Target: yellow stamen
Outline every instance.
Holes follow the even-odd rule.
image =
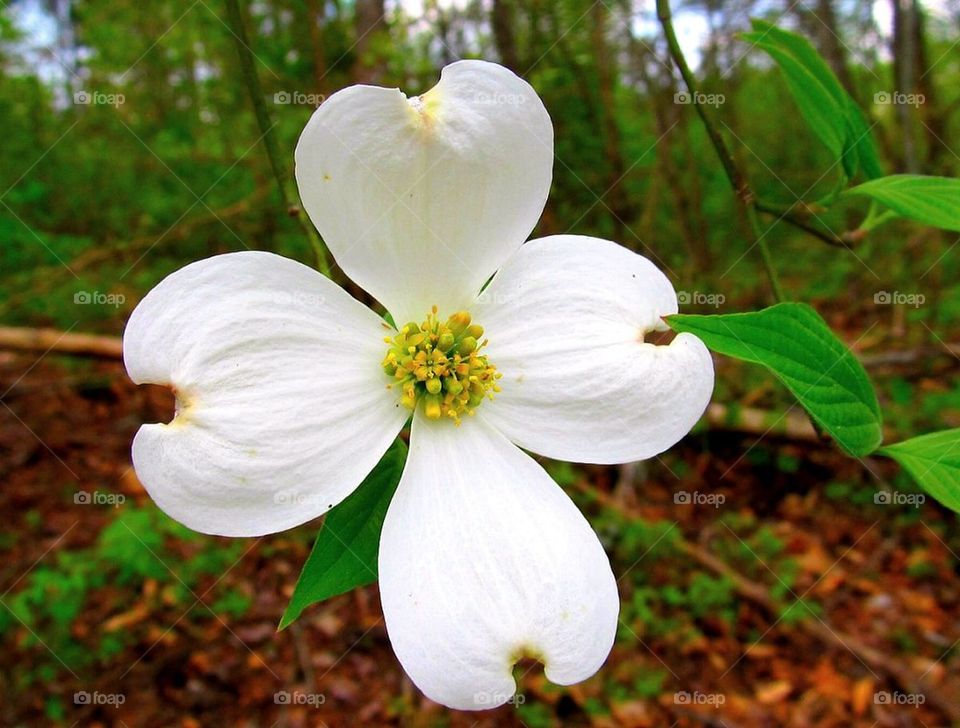
[[[384,339],[390,345],[382,363],[383,371],[400,386],[400,401],[406,407],[413,410],[421,400],[424,404],[424,414],[431,419],[450,418],[459,425],[462,414],[471,415],[483,400],[501,390],[496,382],[502,376],[481,351],[488,343],[486,339],[481,340],[485,329],[472,321],[471,315],[465,311],[457,311],[442,323],[437,316],[438,309],[435,305],[422,324],[408,322],[391,338]]]

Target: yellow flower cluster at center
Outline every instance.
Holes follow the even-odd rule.
[[[407,323],[394,336],[383,339],[390,346],[382,363],[384,371],[395,381],[387,386],[399,388],[402,404],[413,411],[422,400],[425,415],[431,419],[450,418],[459,424],[462,414],[471,415],[486,397],[491,397],[501,389],[496,382],[502,376],[481,351],[488,342],[482,338],[485,329],[471,321],[471,315],[465,311],[454,313],[442,324],[437,315],[438,310],[436,305],[421,324]]]

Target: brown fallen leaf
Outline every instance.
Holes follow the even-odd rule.
[[[864,677],[854,683],[851,693],[851,703],[852,709],[857,716],[862,716],[872,702],[876,685],[874,679],[870,677]]]
[[[107,620],[102,626],[102,630],[108,633],[115,632],[145,620],[150,617],[150,611],[146,606],[141,604],[128,611],[115,616]]]
[[[782,680],[769,683],[763,684],[755,690],[756,697],[759,702],[767,705],[777,703],[783,700],[792,692],[793,688],[792,684],[786,680]]]
[[[644,701],[626,701],[628,702],[614,703],[610,706],[613,717],[617,719],[617,724],[626,728],[647,728],[653,725],[653,720],[648,707]]]
[[[777,649],[773,646],[768,644],[758,643],[749,647],[744,656],[750,659],[769,659],[777,654]]]

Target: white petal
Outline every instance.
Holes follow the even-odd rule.
[[[167,277],[140,302],[131,317],[124,334],[124,360],[134,382],[172,385],[178,397],[178,414],[170,424],[144,424],[133,442],[133,462],[139,478],[158,505],[172,517],[195,530],[219,535],[246,536],[276,532],[315,518],[346,497],[373,467],[406,420],[394,394],[387,390],[379,363],[385,350],[383,324],[375,314],[314,270],[279,256],[257,251],[222,255],[193,263]]]
[[[552,458],[591,463],[620,463],[651,457],[671,447],[691,429],[706,408],[713,388],[713,364],[708,350],[697,337],[682,332],[668,346],[644,343],[644,333],[666,327],[659,317],[677,312],[677,298],[669,281],[649,260],[609,241],[580,236],[564,235],[530,241],[502,268],[473,308],[475,321],[485,327],[490,360],[503,374],[495,400],[481,404],[484,417],[519,446]]]
[[[479,417],[466,418],[460,428],[449,422],[431,422],[418,413],[414,419],[408,462],[384,523],[379,552],[380,589],[387,629],[396,655],[413,682],[431,699],[457,709],[491,708],[508,701],[517,687],[510,671],[517,658],[527,655],[544,661],[546,678],[563,685],[583,681],[599,669],[612,647],[620,608],[616,585],[606,554],[584,516],[540,466]]]
[[[531,233],[542,211],[552,178],[553,128],[545,108],[530,85],[500,65],[479,61],[460,61],[444,68],[438,85],[420,97],[407,99],[400,90],[357,85],[336,93],[318,108],[302,133],[296,151],[296,177],[305,208],[344,272],[385,305],[400,325],[409,320],[420,321],[434,303],[445,316],[467,305],[483,284]]]

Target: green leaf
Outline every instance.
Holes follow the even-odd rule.
[[[744,39],[768,53],[778,65],[783,73],[789,90],[801,113],[813,132],[836,158],[840,159],[843,153],[848,132],[846,118],[840,106],[810,68],[783,46],[771,41],[765,32],[757,31],[741,34]]]
[[[808,40],[801,36],[781,29],[763,20],[753,19],[751,23],[754,31],[741,34],[743,38],[770,55],[783,72],[789,90],[801,113],[813,132],[836,158],[842,162],[847,178],[854,178],[859,167],[869,179],[883,175],[875,145],[864,115],[843,87],[829,66]]]
[[[847,196],[865,196],[889,208],[904,217],[935,227],[960,233],[960,179],[931,176],[901,174],[882,177],[863,183],[844,192]]]
[[[952,429],[925,435],[882,448],[879,453],[894,459],[903,466],[926,492],[941,503],[956,512],[960,513],[960,429]]]
[[[350,496],[328,513],[298,580],[293,594],[280,622],[279,629],[283,629],[298,618],[307,606],[375,581],[377,577],[377,556],[381,529],[389,505],[400,479],[406,458],[407,447],[398,439],[391,446],[374,469]]]
[[[849,96],[847,96],[848,103],[847,112],[850,123],[852,138],[852,144],[861,170],[868,179],[883,177],[884,173],[874,137],[863,112]],[[852,179],[854,173],[847,175]]]
[[[880,408],[873,388],[862,365],[837,337],[814,309],[803,303],[782,303],[756,312],[719,315],[671,315],[665,321],[676,331],[693,333],[715,352],[765,366],[782,381],[816,422],[845,450],[856,457],[875,451],[882,441]]]

